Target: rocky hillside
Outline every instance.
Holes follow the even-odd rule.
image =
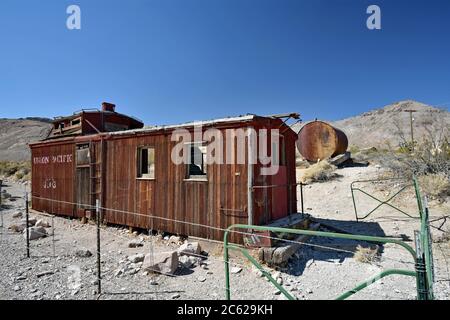
[[[30,159],[30,153],[27,144],[30,142],[37,141],[46,137],[49,131],[51,126],[48,119],[42,118],[27,118],[23,119],[0,119],[0,161],[24,161]]]
[[[414,121],[413,127],[415,140],[420,140],[432,136],[435,138],[444,133],[449,134],[450,122],[450,113],[445,109],[440,109],[415,101],[407,100],[388,105],[359,115],[338,121],[329,122],[334,126],[344,131],[347,135],[349,139],[349,145],[361,148],[373,147],[382,148],[397,148],[399,144],[406,141],[410,142],[410,114],[404,110],[414,110],[418,112],[413,113]],[[294,129],[298,131],[301,126],[296,126]]]

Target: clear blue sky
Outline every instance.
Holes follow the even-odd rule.
[[[343,118],[403,99],[414,99],[430,104],[450,103],[450,1],[372,0],[157,0],[48,0],[42,1],[0,0],[0,117],[53,116],[67,115],[81,108],[98,107],[102,101],[115,102],[119,111],[141,118],[148,124],[163,124],[249,113],[270,114],[295,111],[301,113],[304,119],[318,118],[331,120]],[[380,5],[382,12],[382,30],[371,31],[366,28],[366,8],[371,4]],[[82,30],[66,29],[66,7],[74,3],[81,7]]]

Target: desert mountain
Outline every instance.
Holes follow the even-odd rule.
[[[26,118],[24,119],[0,119],[0,161],[21,161],[30,160],[30,152],[27,144],[30,142],[36,141],[46,138],[51,126],[48,119],[40,118]]]
[[[356,146],[362,148],[370,147],[385,148],[397,148],[400,144],[411,140],[410,129],[410,113],[405,110],[414,110],[413,117],[413,126],[414,138],[416,141],[431,137],[436,138],[443,134],[449,134],[450,124],[450,112],[415,101],[408,100],[395,103],[352,117],[329,123],[345,132],[348,137],[350,146]],[[295,125],[294,129],[297,133],[303,125]]]
[[[349,139],[349,145],[364,148],[374,146],[380,148],[397,147],[401,142],[410,141],[410,114],[404,110],[415,110],[414,117],[414,138],[418,140],[432,136],[437,137],[442,134],[449,134],[450,128],[450,112],[415,101],[407,100],[388,105],[359,115],[330,123],[345,132]],[[26,118],[24,119],[0,119],[0,161],[20,161],[29,160],[30,154],[27,143],[40,140],[46,137],[50,129],[49,119],[41,118]],[[297,133],[303,125],[294,125],[294,129]]]

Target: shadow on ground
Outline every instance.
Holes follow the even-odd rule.
[[[384,248],[383,243],[374,243],[365,241],[341,239],[314,236],[308,242],[302,245],[294,256],[289,260],[288,264],[287,273],[296,276],[302,275],[307,267],[314,263],[314,261],[326,261],[332,263],[342,263],[346,259],[353,258],[358,246],[375,249],[378,248],[378,255],[382,255]],[[383,230],[379,224],[375,222],[353,221],[345,221],[329,219],[322,219],[314,218],[314,221],[321,223],[320,231],[332,232],[382,237],[386,236]]]

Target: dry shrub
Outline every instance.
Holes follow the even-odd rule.
[[[354,257],[355,260],[364,263],[372,263],[377,261],[378,259],[378,247],[374,248],[369,248],[371,247],[366,248],[359,245],[358,245],[355,252]]]
[[[445,176],[445,175],[441,173],[439,174],[432,174],[421,176],[419,179],[420,185],[424,192],[428,195],[435,198],[442,198],[450,196],[450,181],[449,177]]]
[[[2,176],[6,178],[12,177],[17,180],[25,180],[30,179],[31,170],[31,166],[30,162],[0,162],[0,176]]]
[[[328,161],[324,160],[319,162],[312,165],[304,171],[302,176],[300,180],[304,183],[319,182],[327,181],[332,179],[338,176],[334,171],[338,168],[328,162]]]

